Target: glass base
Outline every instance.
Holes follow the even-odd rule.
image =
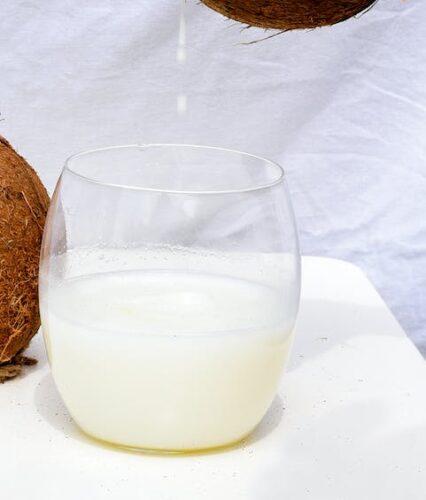
[[[242,437],[228,443],[216,446],[195,448],[179,449],[147,448],[127,445],[104,440],[94,436],[88,433],[78,426],[79,430],[84,434],[84,436],[94,443],[103,447],[111,450],[136,454],[175,456],[184,456],[202,454],[212,454],[230,451],[244,446],[250,435],[252,434],[253,430],[246,434]]]

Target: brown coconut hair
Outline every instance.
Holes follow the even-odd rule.
[[[49,197],[45,188],[36,173],[23,157],[18,154],[4,138],[0,135],[0,382],[17,375],[22,365],[33,363],[22,355],[22,351],[28,346],[29,342],[38,330],[40,325],[38,302],[38,270],[40,249],[45,218],[49,204]]]

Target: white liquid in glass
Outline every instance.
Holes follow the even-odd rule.
[[[243,280],[217,275],[170,271],[142,271],[105,272],[71,279],[50,289],[48,305],[43,308],[43,324],[53,374],[58,388],[74,419],[85,432],[99,439],[128,446],[154,449],[187,450],[221,446],[241,439],[259,423],[273,399],[291,342],[291,334],[286,329],[286,313],[283,298],[274,288]]]

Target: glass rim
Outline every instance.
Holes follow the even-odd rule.
[[[285,171],[278,163],[269,159],[253,154],[238,150],[214,146],[197,145],[181,143],[153,143],[139,144],[135,143],[133,144],[117,145],[81,151],[70,156],[65,161],[63,170],[85,181],[102,186],[139,191],[186,195],[195,195],[232,194],[252,192],[269,189],[282,183],[285,178]],[[71,167],[72,161],[81,157],[95,153],[120,149],[137,148],[148,148],[150,147],[157,147],[166,148],[177,147],[219,151],[227,153],[237,154],[241,156],[253,158],[277,169],[278,174],[276,178],[268,182],[241,189],[217,190],[194,190],[159,188],[153,188],[127,184],[104,182],[78,172]]]

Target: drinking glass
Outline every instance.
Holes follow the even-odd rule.
[[[70,415],[84,432],[99,440],[130,448],[180,452],[218,447],[237,442],[250,433],[262,419],[275,396],[283,368],[288,357],[300,296],[300,259],[295,221],[283,170],[273,162],[245,153],[211,147],[155,144],[111,147],[78,154],[68,159],[56,187],[47,220],[43,242],[40,273],[40,303],[44,338],[53,377]]]

